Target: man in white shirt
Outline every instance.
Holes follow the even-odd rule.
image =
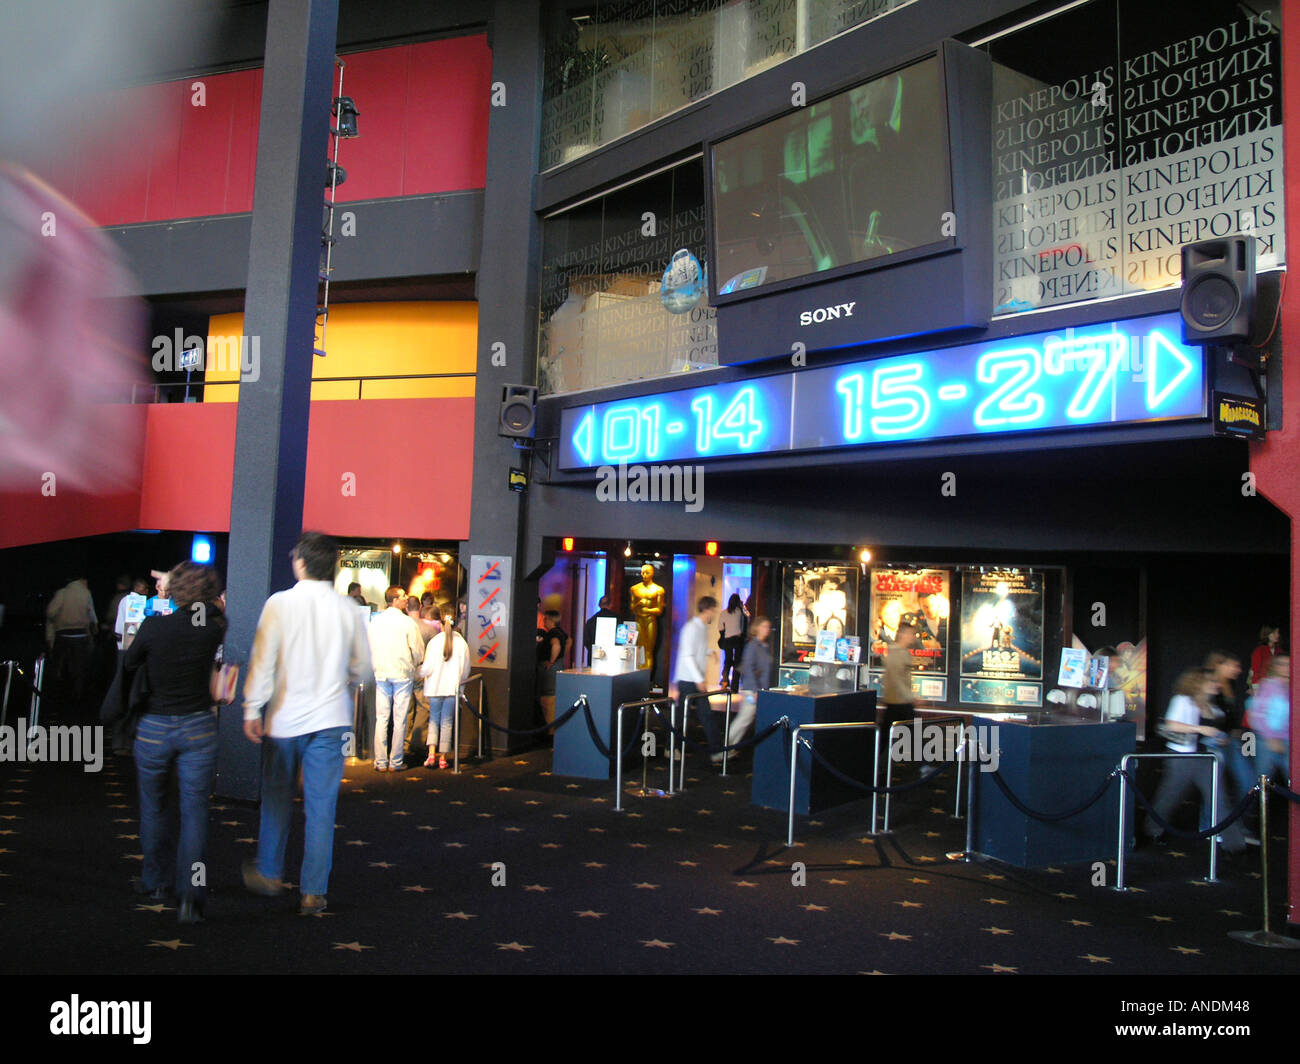
[[[305,821],[305,847],[300,877],[301,913],[314,914],[324,911],[332,856],[335,812],[346,747],[351,744],[354,704],[351,686],[371,679],[370,650],[361,616],[354,604],[335,592],[332,584],[338,544],[321,533],[305,532],[291,554],[296,586],[270,596],[259,619],[244,691],[244,731],[250,740],[264,745],[261,817],[257,859],[243,865],[245,887],[254,893],[270,897],[284,892],[281,880],[297,776],[301,768]]]
[[[710,633],[718,612],[718,602],[711,596],[703,596],[697,601],[697,614],[680,629],[669,697],[684,700],[691,695],[706,689],[706,673],[710,651]],[[719,751],[722,745],[721,725],[707,698],[695,699],[700,720],[704,727],[711,752],[711,758],[714,763],[721,763],[723,754]]]
[[[408,596],[401,587],[392,586],[385,593],[386,609],[371,620],[368,631],[375,678],[376,718],[374,741],[376,771],[403,771],[407,716],[410,709],[415,676],[424,658],[424,644],[418,627],[406,612]],[[392,724],[391,741],[389,735],[390,719]]]

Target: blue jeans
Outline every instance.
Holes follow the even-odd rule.
[[[404,750],[407,716],[410,711],[414,679],[400,680],[376,680],[376,723],[374,740],[375,768],[393,767],[398,768],[404,767]],[[390,717],[392,721],[391,740],[389,733]]]
[[[179,898],[190,898],[201,905],[206,897],[206,856],[210,797],[214,783],[218,745],[216,714],[207,712],[177,716],[145,715],[140,718],[133,750],[137,769],[140,806],[140,833],[144,859],[141,882],[150,890],[173,885]],[[168,782],[172,764],[176,766],[179,803],[179,836],[176,803],[168,800]]]
[[[456,695],[442,697],[434,696],[429,697],[430,712],[427,738],[426,742],[430,757],[434,753],[436,736],[436,748],[439,753],[445,754],[450,753],[453,734],[453,727],[458,699]]]
[[[265,877],[278,881],[282,876],[297,776],[301,768],[305,824],[304,854],[300,877],[300,890],[303,895],[326,895],[332,862],[335,812],[344,764],[344,743],[349,727],[337,727],[287,738],[264,737],[263,778],[257,869]]]
[[[1266,740],[1259,736],[1255,757],[1257,773],[1272,778],[1277,774],[1289,787],[1290,773],[1290,762],[1289,743],[1283,743],[1283,748],[1281,752],[1275,752],[1269,748]]]

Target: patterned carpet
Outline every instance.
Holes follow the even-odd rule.
[[[697,765],[685,794],[669,799],[629,797],[624,814],[613,811],[613,785],[552,776],[547,749],[449,773],[419,769],[380,775],[366,765],[349,765],[340,800],[328,914],[298,917],[295,897],[268,901],[243,892],[238,866],[254,849],[258,815],[252,806],[218,801],[212,809],[208,922],[180,928],[171,907],[135,898],[126,887],[140,863],[134,769],[130,758],[110,757],[99,774],[66,764],[0,763],[0,969],[20,974],[373,973],[1142,974],[1293,974],[1300,970],[1300,953],[1257,949],[1231,941],[1226,932],[1261,927],[1258,851],[1221,860],[1219,884],[1205,884],[1205,845],[1140,849],[1130,863],[1128,895],[1095,885],[1089,864],[1026,872],[992,862],[952,862],[944,854],[964,845],[964,822],[951,818],[951,778],[902,797],[895,806],[895,834],[874,839],[867,834],[868,800],[797,821],[796,848],[785,849],[785,814],[752,806],[744,767],[726,778]],[[1275,839],[1275,931],[1281,924],[1284,839]],[[290,840],[289,868],[296,871],[301,852],[301,822]],[[651,780],[663,787],[667,776],[660,759]]]

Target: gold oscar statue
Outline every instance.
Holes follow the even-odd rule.
[[[654,582],[654,568],[646,563],[641,570],[642,581],[630,588],[630,608],[638,624],[637,643],[645,648],[646,659],[653,683],[655,675],[655,657],[659,618],[664,612],[665,593],[663,588]]]

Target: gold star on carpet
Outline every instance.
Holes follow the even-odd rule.
[[[926,863],[932,863],[938,860],[935,856],[919,856],[915,859],[919,862]]]
[[[714,909],[709,907],[694,908],[693,911],[700,915],[721,915],[723,911]]]
[[[462,806],[466,804],[466,802],[462,800],[452,800],[449,804],[457,806]]]
[[[823,906],[813,903],[808,903],[801,906],[805,911],[814,912],[822,912],[829,911],[828,907]]]
[[[384,861],[378,862],[370,862],[368,866],[386,869],[396,866],[394,864]]]
[[[1063,870],[1050,866],[1045,869],[1046,872],[1053,874],[1063,874]]]
[[[533,884],[524,886],[525,891],[536,892],[542,893],[551,890],[551,887],[538,884]]]
[[[794,945],[798,945],[800,940],[789,939],[783,936],[771,937],[769,935],[768,940],[774,944]]]
[[[923,833],[926,838],[936,838],[940,837],[940,833],[931,831]]]
[[[905,908],[919,908],[923,907],[922,903],[917,903],[905,900],[894,903]]]
[[[485,779],[490,778],[488,774],[477,774],[473,777],[476,779]]]
[[[1173,950],[1179,952],[1184,955],[1198,954],[1202,953],[1200,949],[1184,947],[1182,946],[1178,946],[1170,948]]]
[[[1103,963],[1112,963],[1110,958],[1097,956],[1090,953],[1085,955],[1080,955],[1078,959],[1086,959],[1090,964]]]
[[[980,929],[996,936],[999,935],[1010,935],[1014,933],[1011,929],[1004,929],[994,926]]]
[[[1009,904],[1006,900],[995,898],[984,898],[980,900],[990,904],[1001,905]]]
[[[167,948],[173,951],[183,948],[191,948],[193,944],[183,942],[179,939],[171,940],[150,940],[149,947],[158,947]]]
[[[713,848],[723,849],[727,849],[731,848],[729,844],[721,843],[713,844]]]
[[[548,842],[540,844],[541,848],[546,848],[555,849],[562,848],[562,844],[551,842]]]
[[[860,844],[866,844],[875,845],[876,841],[873,837],[868,836],[857,839]]]
[[[1082,926],[1092,926],[1091,922],[1077,919],[1071,919],[1066,921],[1077,927]]]
[[[942,808],[936,807],[931,807],[929,812],[936,814],[945,814],[946,810]]]
[[[136,860],[143,861],[143,854],[125,854],[122,859]],[[4,854],[10,852],[9,850],[0,848],[0,854]]]
[[[880,933],[879,937],[885,937],[891,941],[911,941],[913,936],[892,931],[888,933]]]
[[[1063,900],[1072,900],[1077,899],[1077,895],[1065,892],[1058,892],[1054,895]]]
[[[340,782],[343,783],[348,783],[352,782],[351,778],[343,777]],[[222,808],[220,807],[214,807],[212,808]]]
[[[429,788],[426,793],[431,793],[438,794],[442,793],[441,788]]]
[[[151,905],[140,904],[135,907],[136,911],[148,911],[156,913],[160,913],[166,911],[171,911],[172,907],[166,906],[165,904],[160,903]]]
[[[687,860],[684,860],[676,862],[679,866],[688,867],[697,867],[698,863],[693,861]]]
[[[1015,973],[1019,970],[1015,967],[1009,966],[1003,966],[995,963],[991,964],[981,965],[982,968],[986,968],[995,973]]]
[[[541,802],[536,800],[526,800],[524,804],[530,806],[537,806],[541,805]]]
[[[135,818],[118,818],[111,821],[114,823],[133,823]]]
[[[513,764],[520,765],[527,765],[529,762],[526,760],[517,760]]]
[[[1221,914],[1231,916],[1241,916],[1244,914],[1238,911],[1225,909],[1220,909],[1222,910],[1218,910]]]
[[[640,940],[643,947],[650,948],[655,948],[668,949],[675,945],[675,943],[662,941],[656,938],[651,940]]]
[[[991,880],[1001,880],[1005,878],[1003,875],[994,873],[986,873],[983,878]]]
[[[845,859],[843,863],[847,866],[854,867],[861,867],[866,866],[864,862],[852,858],[848,859]]]
[[[503,786],[496,788],[498,792],[509,792],[513,791],[513,788],[506,786]]]
[[[512,942],[508,943],[496,943],[498,950],[521,952],[534,948],[533,946],[520,944],[517,942]]]
[[[912,877],[909,881],[914,884],[929,884],[930,880],[924,878],[918,877]]]
[[[1174,857],[1185,857],[1188,855],[1184,852],[1171,850],[1168,853],[1169,856]]]
[[[605,803],[609,800],[604,797],[593,797],[589,800],[596,803]]]
[[[566,784],[566,789],[580,789],[580,785],[574,784]]]
[[[713,811],[708,809],[700,809],[696,811],[697,815],[711,815]]]
[[[368,842],[361,840],[347,840],[345,845],[356,846],[361,846],[368,845]]]
[[[758,884],[751,882],[742,880],[735,883],[735,885],[739,887],[750,888],[757,888]]]
[[[630,843],[627,845],[631,848],[635,848],[644,849],[648,848],[648,844],[642,843]]]
[[[635,812],[629,812],[625,815],[630,818],[643,818],[643,814]]]
[[[552,775],[552,772],[548,771],[543,771],[539,773],[539,776],[548,777]]]
[[[448,842],[443,845],[449,848],[465,848],[466,844],[458,842]]]
[[[592,827],[587,829],[591,833],[605,833],[606,829],[598,827]]]
[[[138,840],[140,835],[136,834],[121,834],[116,836],[117,839]],[[8,831],[0,832],[0,834],[10,834],[9,830]]]
[[[1187,881],[1190,885],[1197,886],[1206,886],[1209,884],[1202,880],[1190,880],[1192,881]]]
[[[393,810],[391,815],[400,816],[407,816],[411,815],[408,811],[400,810]]]
[[[876,969],[869,972],[859,972],[860,975],[882,976],[887,974]]]
[[[608,914],[589,910],[584,911],[575,911],[575,915],[581,918],[591,918],[598,919]]]
[[[453,913],[443,913],[445,919],[457,919],[465,921],[476,918],[476,914],[469,914],[462,911],[460,911]]]
[[[356,941],[347,943],[337,942],[333,944],[333,950],[342,950],[356,952],[361,952],[364,950],[373,950],[375,947],[368,945],[364,945]]]
[[[432,889],[422,885],[411,885],[409,886],[403,886],[402,889],[405,892],[411,892],[424,893]]]
[[[603,863],[595,861],[584,862],[584,867],[591,868],[604,868],[605,866]]]
[[[416,830],[426,831],[430,831],[435,830],[435,827],[430,825],[418,825]]]
[[[220,821],[223,826],[239,826],[240,822],[237,820]]]
[[[660,885],[658,884],[653,884],[646,882],[632,884],[635,889],[647,889],[651,890],[655,889],[659,889]]]
[[[843,880],[836,878],[832,878],[825,880],[828,884],[833,885],[848,885],[848,881]]]
[[[255,843],[259,840],[253,837],[242,837],[234,840],[238,843],[245,843],[250,844]]]
[[[1152,914],[1148,918],[1158,922],[1173,922],[1173,918],[1165,916]]]

